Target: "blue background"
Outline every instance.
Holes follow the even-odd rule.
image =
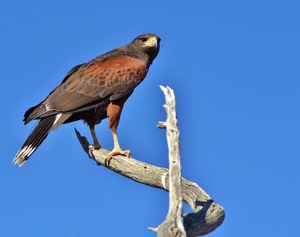
[[[25,110],[41,101],[59,83],[70,68],[114,48],[127,43],[140,34],[150,32],[158,34],[162,38],[160,54],[154,62],[146,79],[137,89],[125,105],[118,132],[121,145],[124,149],[131,149],[134,158],[159,166],[168,167],[165,131],[156,128],[157,121],[165,119],[164,98],[159,88],[159,84],[171,86],[175,90],[177,101],[177,110],[181,135],[181,152],[184,177],[197,183],[225,208],[226,216],[225,223],[208,236],[299,236],[299,171],[300,114],[299,109],[300,93],[299,72],[300,54],[299,1],[268,0],[234,1],[207,0],[181,1],[57,1],[12,1],[0,2],[1,122],[0,169],[0,236],[12,237],[25,236],[63,236],[67,237],[98,236],[156,236],[147,227],[156,227],[164,220],[168,207],[168,193],[163,191],[135,183],[99,166],[87,158],[74,135],[74,127],[90,138],[89,129],[81,121],[63,126],[53,132],[22,168],[11,165],[11,160],[36,123],[24,126],[22,121]],[[101,144],[108,149],[112,148],[111,133],[105,121],[96,128]]]

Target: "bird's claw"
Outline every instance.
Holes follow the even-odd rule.
[[[110,161],[114,155],[120,155],[128,157],[130,157],[131,152],[129,151],[131,150],[128,150],[114,149],[108,153],[105,160],[105,165],[108,166],[109,166]]]
[[[90,158],[95,159],[94,154],[93,156],[93,151],[101,149],[101,146],[99,145],[89,145],[89,148],[88,153]]]
[[[92,150],[98,150],[102,147],[99,145],[89,145],[89,149]]]

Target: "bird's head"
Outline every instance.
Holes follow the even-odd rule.
[[[131,44],[133,44],[135,47],[137,49],[145,54],[149,57],[149,64],[153,63],[152,62],[158,54],[160,46],[160,40],[161,40],[157,35],[148,33],[150,34],[143,34],[137,37],[133,40]]]

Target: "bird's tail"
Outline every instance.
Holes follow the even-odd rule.
[[[42,118],[29,136],[23,145],[20,149],[15,156],[13,160],[13,163],[19,165],[20,168],[25,162],[33,153],[44,140],[50,132],[51,130],[55,129],[67,119],[68,118],[61,115],[63,114],[57,114],[59,115]]]

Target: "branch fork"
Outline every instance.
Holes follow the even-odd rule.
[[[167,114],[167,120],[164,122],[159,122],[157,127],[166,129],[169,152],[169,169],[158,167],[135,159],[131,157],[129,158],[118,155],[112,157],[107,167],[106,162],[106,155],[108,151],[102,148],[98,150],[89,150],[89,143],[85,137],[81,136],[79,132],[75,129],[77,137],[81,145],[90,158],[94,159],[98,165],[102,165],[117,173],[140,183],[169,191],[169,209],[165,221],[156,228],[148,228],[156,232],[158,237],[186,237],[190,237],[194,236],[205,235],[214,230],[222,224],[225,217],[225,213],[223,207],[218,204],[200,187],[195,183],[181,177],[180,147],[179,146],[179,132],[177,124],[175,95],[172,88],[160,86],[165,96],[166,102],[165,107]],[[182,212],[182,200],[189,204],[193,212],[183,215]]]

